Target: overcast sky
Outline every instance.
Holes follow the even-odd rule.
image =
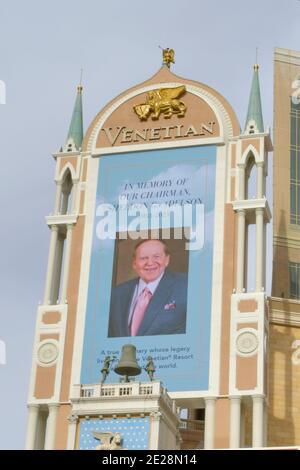
[[[265,126],[272,124],[273,72],[273,47],[300,49],[300,2],[296,0],[252,0],[248,2],[237,0],[162,0],[84,0],[53,0],[47,2],[38,0],[0,0],[0,80],[5,81],[7,89],[7,105],[0,105],[0,134],[1,184],[0,188],[1,238],[1,254],[0,339],[7,343],[7,366],[0,365],[0,448],[24,448],[27,413],[26,406],[37,305],[43,293],[50,234],[43,218],[53,210],[54,198],[54,161],[51,155],[65,142],[81,68],[84,68],[83,81],[84,124],[86,129],[91,120],[104,105],[118,94],[153,75],[161,65],[161,52],[157,45],[174,48],[176,53],[174,71],[178,75],[205,83],[221,92],[233,106],[243,127],[246,114],[256,47],[259,47],[260,76]]]

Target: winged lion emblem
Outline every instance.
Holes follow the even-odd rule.
[[[93,435],[96,439],[101,441],[101,442],[96,448],[96,450],[126,450],[126,449],[122,447],[122,438],[120,433],[104,432],[93,432]]]
[[[133,107],[135,113],[139,116],[140,120],[147,120],[151,114],[152,120],[157,120],[162,112],[164,118],[171,118],[172,114],[177,114],[178,117],[184,117],[187,109],[186,105],[181,101],[178,98],[186,92],[186,88],[184,85],[179,87],[169,88],[163,88],[149,91],[147,94],[146,101],[145,103],[139,104]]]

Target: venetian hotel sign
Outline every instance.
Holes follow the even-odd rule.
[[[191,123],[186,123],[187,104],[179,98],[187,92],[185,86],[180,86],[173,88],[163,88],[149,91],[146,96],[146,100],[142,103],[136,104],[131,108],[143,126],[129,127],[125,125],[109,126],[102,127],[101,132],[105,139],[106,143],[112,146],[118,145],[158,141],[163,141],[183,138],[211,136],[215,135],[215,120],[210,120],[205,122]],[[176,115],[176,123],[172,118]],[[161,125],[157,125],[159,120],[161,121]],[[167,126],[167,120],[171,121]],[[163,118],[164,122],[160,119]]]

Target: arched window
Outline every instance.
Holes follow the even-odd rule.
[[[71,173],[69,169],[67,169],[64,176],[62,186],[61,202],[60,206],[60,210],[59,212],[63,215],[71,212],[72,210],[72,195],[73,183]]]

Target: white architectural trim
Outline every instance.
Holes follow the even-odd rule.
[[[94,218],[96,202],[96,196],[98,177],[99,159],[93,159],[91,158],[88,165],[87,178],[88,184],[86,185],[85,200],[85,227],[82,248],[82,253],[79,284],[80,286],[78,298],[74,339],[74,344],[72,366],[70,386],[70,394],[71,396],[73,384],[80,383],[81,367],[82,362],[85,328],[86,309],[87,303],[91,255],[93,235]]]
[[[82,155],[83,153],[79,151],[72,151],[68,152],[61,151],[53,153],[52,154],[53,158],[55,159],[59,158],[72,157],[76,157]]]
[[[57,182],[63,182],[63,180],[68,169],[70,171],[72,180],[74,182],[75,178],[76,179],[75,175],[75,171],[74,166],[69,163],[71,162],[67,162],[60,171],[59,176],[57,180]],[[76,167],[77,165],[77,160],[76,162]]]
[[[223,146],[217,149],[216,167],[215,200],[214,238],[212,282],[212,288],[214,291],[211,301],[211,321],[210,344],[209,382],[209,388],[208,390],[211,395],[217,395],[219,390],[221,349],[221,333],[222,321],[223,267],[224,245],[224,223],[225,215],[224,213],[226,201],[226,184],[223,183],[226,181],[226,171],[228,167],[228,147]]]
[[[64,166],[60,170],[60,161],[61,160],[57,161],[55,172],[55,179],[56,183],[62,183],[66,170],[68,169],[70,170],[73,183],[79,181],[80,179],[80,175],[82,164],[83,159],[82,155],[79,153],[74,156],[74,167],[70,162],[66,162]],[[65,157],[69,157],[74,155],[67,154],[63,156]]]
[[[255,145],[249,144],[247,148],[246,148],[241,156],[240,161],[237,163],[247,165],[249,156],[252,153],[254,157],[256,163],[260,161],[262,161],[260,155],[260,154],[254,146]]]
[[[50,215],[45,217],[46,222],[49,227],[53,225],[65,225],[76,224],[78,217],[78,215],[70,214],[65,214],[63,215]]]
[[[265,209],[265,218],[268,223],[272,218],[270,208],[268,202],[266,198],[261,198],[263,199],[250,199],[235,201],[232,204],[233,208],[235,211],[242,210],[246,210]]]
[[[145,144],[108,147],[95,148],[92,154],[92,157],[100,157],[104,155],[119,153],[136,152],[152,150],[156,150],[174,148],[189,147],[193,146],[214,145],[224,145],[224,140],[220,137],[215,137],[211,138],[194,139],[186,140],[180,140],[165,142],[157,142]]]

